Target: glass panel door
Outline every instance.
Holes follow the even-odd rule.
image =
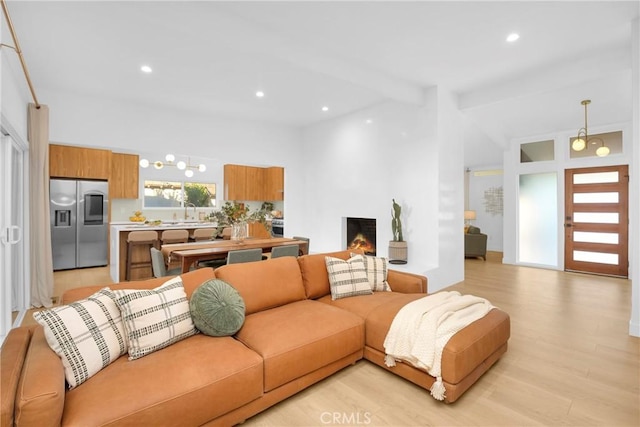
[[[14,320],[20,312],[26,309],[24,240],[23,236],[25,212],[24,207],[25,182],[24,171],[24,150],[9,136],[2,136],[0,143],[0,207],[0,279],[2,283],[2,303],[0,309],[0,339],[4,339]]]
[[[565,170],[565,270],[628,277],[628,166],[618,166]]]
[[[557,236],[558,224],[557,181],[557,173],[551,173],[524,174],[519,177],[519,238],[518,259],[519,262],[539,265],[558,266],[558,240]]]

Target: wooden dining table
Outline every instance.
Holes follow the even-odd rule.
[[[201,261],[205,261],[225,258],[230,251],[236,250],[260,248],[264,252],[269,252],[273,247],[298,244],[297,245],[307,244],[306,241],[282,237],[284,238],[249,238],[242,240],[223,240],[203,241],[188,243],[165,244],[160,248],[163,255],[169,262],[180,261],[182,274],[188,272],[192,264]]]

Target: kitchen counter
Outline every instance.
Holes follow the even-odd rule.
[[[126,230],[131,231],[143,229],[148,230],[182,229],[209,228],[214,228],[218,226],[214,223],[210,222],[188,221],[180,222],[182,221],[163,221],[161,224],[155,225],[136,222],[113,222],[109,224],[113,229],[114,227],[120,231]]]
[[[127,240],[128,234],[133,231],[148,230],[158,231],[160,237],[161,231],[171,229],[184,229],[189,231],[201,228],[217,228],[216,224],[210,222],[188,221],[180,222],[182,221],[163,221],[160,225],[155,225],[124,221],[122,222],[112,222],[110,225],[110,273],[111,279],[115,282],[120,282],[125,280],[126,266]],[[136,275],[132,275],[132,280],[148,278],[152,278],[152,272],[150,268],[146,272],[144,268],[136,271]]]

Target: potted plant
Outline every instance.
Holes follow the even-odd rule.
[[[231,240],[242,240],[247,237],[247,225],[251,222],[261,222],[270,233],[270,225],[267,220],[268,212],[264,207],[253,212],[243,203],[226,201],[220,209],[211,213],[209,219],[217,224],[217,233],[220,234],[225,227],[232,227]]]
[[[389,242],[389,262],[393,264],[407,264],[408,252],[407,243],[403,238],[401,215],[401,206],[392,198],[392,220],[391,224],[392,226],[393,240]]]

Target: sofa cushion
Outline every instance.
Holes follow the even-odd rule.
[[[201,285],[193,294],[189,304],[191,315],[194,323],[197,329],[207,335],[212,336],[222,336],[235,334],[241,327],[244,321],[245,313],[245,305],[243,300],[237,290],[227,283],[218,279],[210,279]]]
[[[0,426],[14,426],[14,411],[16,394],[27,351],[29,346],[34,326],[28,327],[24,326],[22,327],[14,328],[9,331],[2,345],[0,353]]]
[[[477,320],[455,334],[447,343],[442,354],[442,379],[449,383],[457,384],[506,342],[510,334],[509,316],[502,311],[494,308],[486,316]],[[385,355],[384,341],[395,316],[403,306],[425,296],[421,294],[399,294],[400,297],[379,305],[369,312],[365,320],[366,330],[365,341],[367,345]],[[343,304],[342,308],[346,308]]]
[[[231,337],[210,337],[203,334],[197,334],[145,357],[130,362],[124,355],[81,386],[67,393],[62,425],[85,426],[89,425],[168,426],[200,426],[262,396],[263,374],[263,362],[259,355]]]
[[[330,286],[331,295],[333,300],[359,295],[371,294],[372,290],[367,275],[365,267],[364,259],[362,255],[356,255],[347,260],[343,260],[327,256],[325,258]]]
[[[60,358],[49,346],[44,335],[44,328],[39,326],[34,329],[24,363],[16,393],[15,404],[15,415],[16,425],[49,427],[60,426],[65,402],[65,374]],[[74,390],[81,390],[92,381],[87,381]],[[1,393],[5,393],[4,388]]]
[[[479,228],[475,226],[470,225],[467,230],[467,234],[480,234],[480,228]]]
[[[361,358],[364,342],[364,320],[349,312],[313,300],[304,300],[248,315],[242,328],[235,337],[244,344],[261,355],[264,360],[264,391],[267,392],[347,356],[358,353]]]
[[[51,348],[61,359],[69,389],[81,384],[96,373],[127,352],[127,341],[120,311],[115,301],[114,295],[108,288],[104,288],[86,299],[69,304],[33,313],[34,319],[44,327],[44,332],[47,342]]]
[[[214,270],[211,268],[198,268],[198,269],[181,274],[184,289],[189,299],[196,288],[208,279],[215,278]],[[163,284],[167,280],[167,276],[153,279],[127,282],[122,282],[115,284],[109,284],[110,290],[125,289],[153,289]],[[85,298],[104,287],[104,286],[89,286],[76,288],[65,291],[62,297],[62,303],[65,304]]]
[[[380,291],[392,291],[387,281],[388,273],[388,258],[367,255],[363,255],[367,276],[372,290],[377,292]],[[351,253],[351,257],[358,254]]]
[[[330,295],[317,299],[317,301],[331,305],[346,310],[359,316],[365,320],[369,314],[379,306],[388,304],[397,299],[406,299],[405,294],[394,292],[375,292],[369,295],[362,295],[349,298],[345,298],[333,301]],[[420,296],[424,296],[424,294],[420,294]]]
[[[328,256],[345,260],[350,258],[351,251],[346,250],[336,252],[308,255],[302,256],[297,258],[299,264],[303,282],[307,298],[312,299],[318,298],[330,294],[330,287],[325,257]]]
[[[115,290],[116,302],[121,311],[128,342],[129,359],[133,360],[139,358],[177,342],[197,333],[191,318],[188,301],[180,276],[176,276],[157,288],[150,290]]]
[[[232,285],[241,295],[245,303],[245,315],[305,299],[305,293],[299,268],[295,257],[282,257],[274,259],[251,263],[243,263],[226,265],[215,270],[216,277]]]

